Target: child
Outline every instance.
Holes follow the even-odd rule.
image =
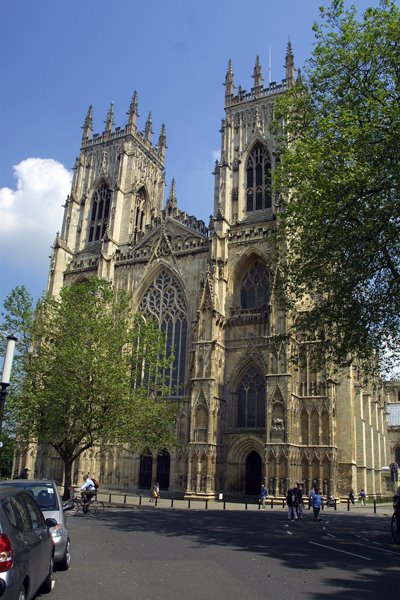
[[[322,504],[322,500],[321,491],[317,488],[313,497],[313,505],[314,521],[319,521],[321,520],[319,516]]]

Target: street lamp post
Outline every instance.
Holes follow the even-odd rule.
[[[0,384],[1,388],[0,393],[0,433],[2,430],[4,412],[4,409],[8,388],[10,381],[11,370],[12,364],[17,338],[10,334],[7,338],[7,342],[6,349],[4,357],[4,361]]]

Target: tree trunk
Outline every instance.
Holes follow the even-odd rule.
[[[63,500],[66,500],[70,498],[70,487],[72,482],[72,478],[71,474],[72,470],[72,461],[64,459],[64,487]]]

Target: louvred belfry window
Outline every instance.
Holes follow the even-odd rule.
[[[167,385],[172,389],[174,396],[182,396],[184,392],[184,386],[187,348],[187,324],[186,309],[183,292],[177,281],[167,271],[162,271],[147,290],[137,310],[144,316],[156,319],[159,324],[160,330],[166,333],[166,344],[167,356],[173,351],[174,359],[172,368],[164,374]]]
[[[266,147],[261,144],[257,144],[253,149],[248,157],[246,171],[246,202],[247,212],[262,210],[271,207],[271,165],[270,156]]]
[[[104,236],[109,219],[111,199],[111,191],[104,181],[93,195],[90,214],[88,241],[89,243],[101,240]]]

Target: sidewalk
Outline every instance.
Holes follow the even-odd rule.
[[[193,499],[161,498],[154,502],[149,502],[149,494],[143,495],[137,494],[130,492],[124,493],[120,491],[103,489],[98,491],[98,498],[104,502],[106,506],[122,508],[158,508],[202,510],[227,510],[231,511],[244,510],[254,511],[262,509],[258,502],[253,502],[226,500],[209,500]],[[384,503],[368,502],[364,508],[358,503],[349,506],[346,501],[338,502],[337,501],[336,508],[324,506],[322,511],[327,512],[354,513],[361,514],[391,516],[393,512],[392,503],[389,501]],[[287,512],[286,504],[282,498],[273,498],[269,497],[266,503],[265,511],[274,511]],[[304,511],[308,511],[308,500],[306,499]]]

